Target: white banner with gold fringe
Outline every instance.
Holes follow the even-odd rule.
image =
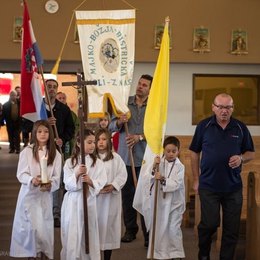
[[[85,80],[97,80],[97,86],[88,86],[89,116],[91,118],[103,117],[106,107],[106,100],[109,99],[112,105],[113,111],[116,115],[129,112],[127,105],[133,75],[134,63],[135,26],[135,10],[111,10],[107,11],[76,11],[76,20],[79,37],[82,60]]]

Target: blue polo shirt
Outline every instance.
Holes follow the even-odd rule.
[[[203,120],[197,125],[193,139],[190,146],[190,150],[196,153],[201,153],[200,167],[201,171],[199,179],[199,189],[209,190],[215,192],[232,192],[242,188],[241,171],[242,166],[232,169],[228,164],[230,157],[234,155],[240,155],[248,151],[254,151],[254,147],[251,135],[248,129],[244,123],[231,117],[230,121],[226,128],[222,129],[216,121],[216,116],[211,117]]]

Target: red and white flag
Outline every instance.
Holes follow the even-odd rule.
[[[42,65],[43,63],[36,41],[33,30],[27,6],[26,1],[24,1],[23,27],[22,46],[21,69],[21,93],[20,114],[21,116],[34,122],[41,119],[47,119],[47,115],[45,107],[43,100],[41,89],[41,84],[40,77],[38,73],[38,67]]]

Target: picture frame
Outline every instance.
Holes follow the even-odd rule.
[[[200,27],[196,27],[198,28],[194,28],[193,33],[193,52],[203,53],[208,52],[210,52],[210,32],[208,28]]]
[[[22,40],[22,32],[23,28],[22,30],[23,22],[23,17],[14,17],[13,34],[13,42],[21,42]]]
[[[74,43],[78,44],[79,42],[79,36],[77,26],[77,24],[75,24],[74,31]]]
[[[247,36],[247,32],[244,30],[238,29],[236,30],[232,30],[231,41],[231,54],[236,55],[244,55],[248,54],[248,47]]]
[[[164,30],[164,25],[160,24],[162,25],[155,25],[154,32],[154,49],[160,49],[161,42]],[[170,49],[172,49],[172,38],[171,27],[169,24],[169,31],[168,29],[169,35],[170,45]]]

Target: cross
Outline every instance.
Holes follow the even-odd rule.
[[[77,86],[78,94],[78,115],[80,122],[80,142],[81,160],[81,164],[85,164],[84,138],[84,129],[85,127],[84,122],[84,118],[86,119],[88,118],[88,114],[87,110],[88,106],[88,101],[87,88],[85,88],[85,86],[90,85],[97,85],[97,81],[96,80],[90,81],[86,81],[82,80],[82,75],[79,71],[77,74],[77,81],[73,82],[64,82],[63,81],[62,86]],[[82,183],[83,187],[83,201],[84,217],[85,239],[85,250],[86,254],[89,254],[89,238],[88,217],[87,196],[88,191],[88,187],[87,183],[84,182]],[[85,105],[85,110],[84,107],[84,103]]]

